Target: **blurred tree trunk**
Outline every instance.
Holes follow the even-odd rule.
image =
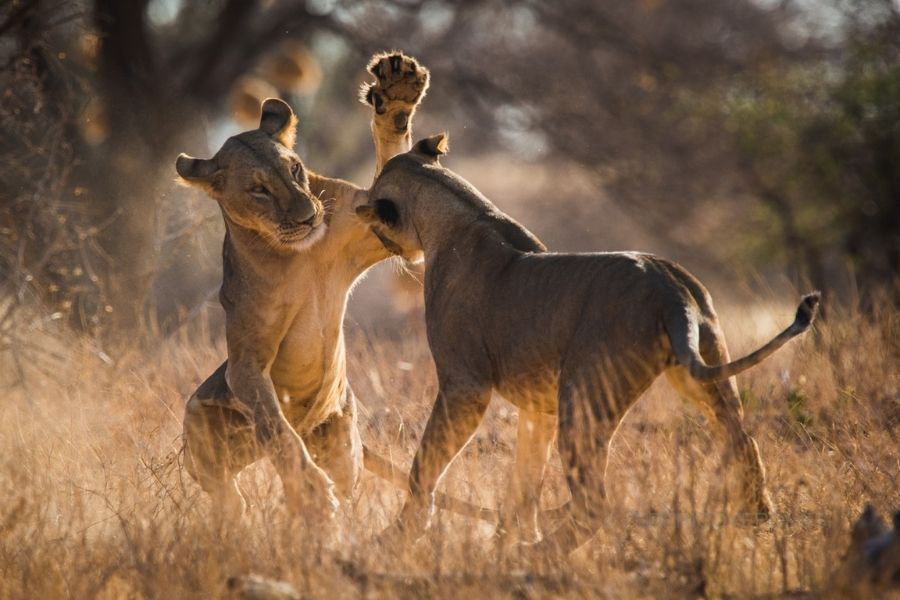
[[[159,181],[166,155],[174,156],[189,121],[188,102],[182,101],[172,106],[165,75],[149,44],[144,17],[148,0],[121,2],[114,0],[96,0],[94,19],[101,41],[99,61],[99,83],[109,137],[98,151],[99,163],[108,166],[99,173],[92,163],[84,177],[94,178],[90,185],[98,221],[111,224],[101,232],[100,244],[106,255],[104,288],[108,295],[108,306],[112,311],[111,323],[117,331],[133,331],[146,324],[149,295],[158,253],[153,243],[157,232],[157,191],[153,182]]]

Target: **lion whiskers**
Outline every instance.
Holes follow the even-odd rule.
[[[321,203],[324,214],[326,218],[331,216],[335,213],[336,199],[337,198],[333,197],[322,199],[322,195],[325,193],[323,189],[315,198]]]
[[[392,269],[396,275],[401,276],[406,275],[410,277],[420,285],[424,284],[418,273],[410,269],[409,262],[405,259],[399,256],[392,256],[388,261]]]

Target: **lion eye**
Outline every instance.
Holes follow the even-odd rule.
[[[300,163],[298,162],[299,163],[294,163],[291,167],[291,173],[294,178],[295,178],[299,175],[300,169]]]
[[[258,185],[252,188],[251,188],[250,192],[254,194],[267,194],[267,191],[265,187],[260,185]]]

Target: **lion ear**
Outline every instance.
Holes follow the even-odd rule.
[[[268,98],[262,103],[259,129],[286,147],[293,148],[296,134],[297,118],[289,105],[282,100],[275,98]]]
[[[178,156],[176,163],[176,169],[181,182],[189,186],[198,187],[210,193],[220,191],[223,183],[223,171],[219,169],[215,159],[201,159],[192,157],[183,153]]]
[[[413,146],[411,152],[417,153],[427,158],[428,160],[436,162],[439,157],[445,154],[449,151],[449,135],[446,133],[441,133],[434,136],[422,139]]]
[[[377,223],[378,219],[373,206],[367,204],[356,207],[355,213],[360,220],[369,225]]]

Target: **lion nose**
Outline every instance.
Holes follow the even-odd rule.
[[[312,221],[317,217],[322,205],[306,194],[298,194],[292,206],[290,216],[295,222],[306,223]]]

